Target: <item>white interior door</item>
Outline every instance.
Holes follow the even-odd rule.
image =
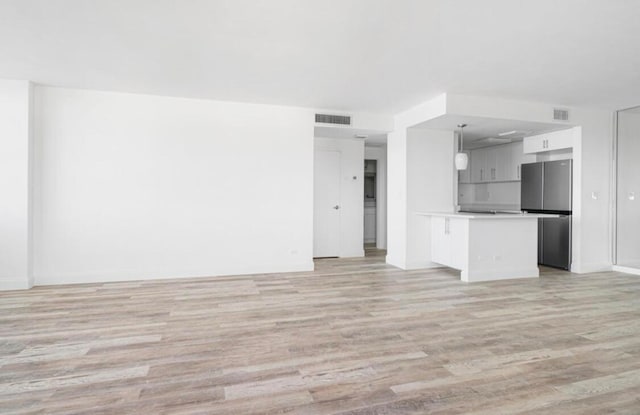
[[[340,153],[335,151],[326,151],[316,150],[314,160],[314,249],[313,253],[314,257],[334,257],[339,256],[340,234]]]

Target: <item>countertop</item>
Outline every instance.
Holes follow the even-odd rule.
[[[555,218],[560,217],[560,215],[552,214],[522,213],[481,213],[459,212],[415,212],[415,214],[425,216],[433,216],[454,218],[467,219],[524,219],[547,218]]]

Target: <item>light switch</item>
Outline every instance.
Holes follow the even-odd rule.
[[[591,198],[594,200],[598,200],[598,199],[599,196],[597,192],[591,192]]]

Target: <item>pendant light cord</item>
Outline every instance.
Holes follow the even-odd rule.
[[[466,124],[458,124],[459,129],[460,127],[459,144],[459,153],[462,153],[463,149],[463,144],[464,134],[463,129],[468,125]]]

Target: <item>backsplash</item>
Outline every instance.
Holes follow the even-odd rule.
[[[462,208],[472,209],[509,210],[520,210],[520,181],[515,182],[480,183],[476,184],[459,184],[458,191],[459,196],[458,203]]]

